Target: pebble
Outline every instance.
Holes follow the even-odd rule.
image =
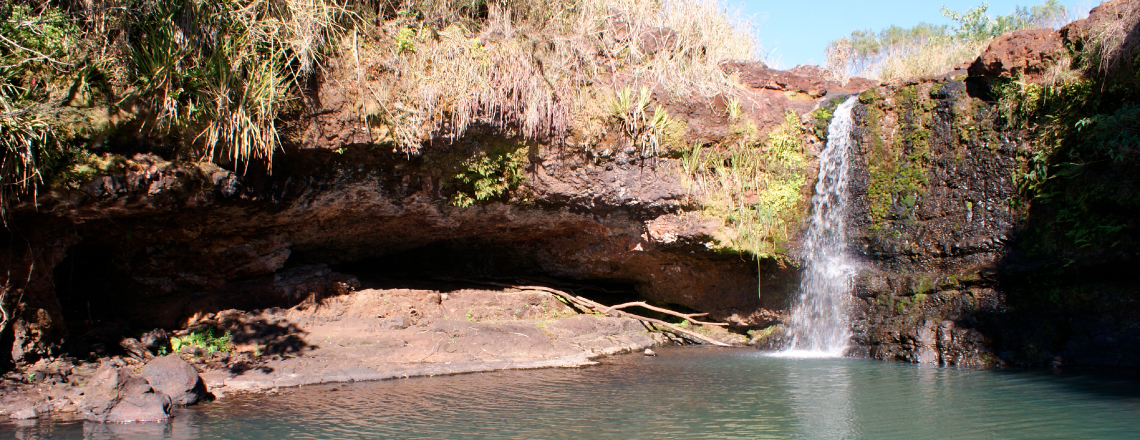
[[[657,354],[652,350],[648,348],[644,350],[643,354],[646,356],[657,356]]]

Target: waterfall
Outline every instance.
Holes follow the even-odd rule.
[[[852,109],[857,97],[852,97],[837,107],[829,127],[827,144],[820,155],[818,180],[812,200],[811,220],[803,245],[802,253],[804,268],[798,301],[793,310],[789,330],[791,341],[784,354],[791,356],[829,357],[843,355],[850,339],[849,315],[854,267],[850,261],[846,249],[846,220],[849,202],[848,185],[849,179],[848,160],[853,146],[852,133]]]

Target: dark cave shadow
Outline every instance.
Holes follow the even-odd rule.
[[[282,357],[293,357],[302,355],[305,351],[320,348],[319,346],[308,342],[304,337],[309,334],[294,323],[285,321],[267,322],[256,318],[257,314],[249,313],[236,320],[215,327],[229,333],[233,344],[240,347],[254,345],[262,358],[275,356]],[[224,366],[228,372],[235,375],[254,370],[264,373],[272,373],[275,369],[252,360],[242,359]]]
[[[293,323],[267,323],[259,321],[243,322],[229,326],[226,330],[230,332],[234,345],[255,344],[261,348],[263,355],[301,354],[305,350],[319,348],[318,346],[308,343],[304,338],[308,333]]]
[[[355,262],[330,266],[333,271],[356,276],[363,289],[416,289],[433,290],[445,293],[466,289],[503,290],[511,286],[538,285],[566,291],[606,304],[635,301],[640,297],[636,289],[637,282],[618,279],[602,280],[582,280],[549,276],[547,271],[537,263],[541,259],[525,249],[542,249],[551,247],[540,238],[533,241],[517,243],[500,243],[479,239],[446,240],[421,247],[380,257],[372,257]]]

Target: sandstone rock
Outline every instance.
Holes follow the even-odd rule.
[[[154,389],[168,396],[173,405],[192,405],[208,394],[206,389],[195,368],[175,354],[156,358],[145,365],[141,371],[142,375]]]
[[[86,420],[107,423],[118,423],[152,421],[166,421],[169,417],[170,399],[166,395],[155,392],[145,378],[135,375],[126,368],[115,368],[109,365],[104,365],[97,370],[87,386],[84,397],[79,406],[80,412]]]
[[[405,329],[410,325],[408,321],[403,317],[397,317],[393,318],[387,319],[378,324],[378,328],[383,330],[396,329]]]
[[[35,419],[39,417],[39,413],[37,411],[35,407],[29,404],[24,404],[24,405],[13,410],[9,415],[10,418],[16,420],[24,420]]]
[[[648,348],[646,348],[643,353],[643,355],[647,356],[651,356],[654,357],[658,355],[652,350]]]
[[[825,96],[830,88],[838,88],[838,84],[831,83],[822,77],[811,75],[802,75],[795,72],[810,73],[806,68],[801,68],[797,71],[783,71],[772,69],[761,62],[733,62],[725,65],[724,70],[730,73],[739,73],[742,83],[752,88],[803,93],[815,98]]]
[[[995,78],[1023,78],[1029,81],[1036,82],[1042,79],[1049,68],[1060,56],[1064,48],[1060,35],[1051,29],[1034,29],[1018,31],[998,37],[990,45],[975,61],[968,69],[968,73],[972,76]]]

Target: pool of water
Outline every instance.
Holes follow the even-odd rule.
[[[592,368],[501,372],[295,388],[276,396],[239,396],[178,410],[169,424],[101,425],[76,421],[0,422],[0,435],[24,439],[282,439],[329,439],[384,438],[444,439],[474,438],[531,439],[589,438],[594,439],[846,439],[1140,439],[1140,382],[1135,371],[1089,374],[1055,373],[1039,371],[977,371],[847,359],[800,359],[772,357],[758,351],[694,348],[661,349],[658,357],[619,356]]]

